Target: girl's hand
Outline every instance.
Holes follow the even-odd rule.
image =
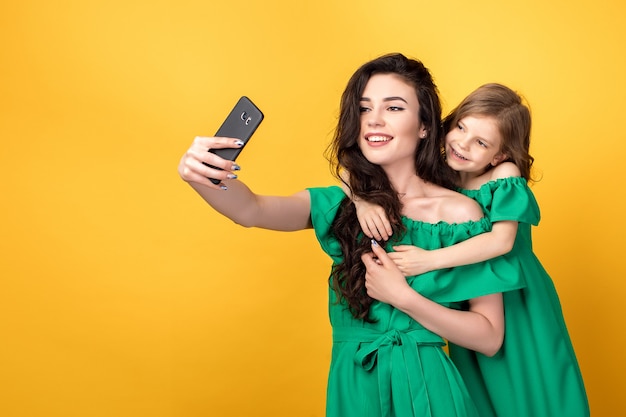
[[[373,241],[372,246],[372,251],[362,255],[362,260],[366,268],[365,284],[368,295],[377,300],[397,307],[401,303],[408,291],[413,291],[400,270],[396,266],[382,247]]]
[[[359,199],[353,199],[353,203],[355,204],[358,220],[365,235],[380,241],[386,241],[392,236],[392,227],[382,207]]]
[[[239,166],[232,161],[226,160],[208,151],[211,149],[236,148],[243,146],[243,142],[237,138],[215,137],[205,137],[197,136],[190,147],[186,152],[181,159],[178,167],[178,171],[181,178],[187,182],[201,184],[213,189],[225,189],[225,185],[222,183],[215,184],[208,179],[211,178],[219,180],[232,179],[238,178],[234,171],[239,170]],[[208,165],[222,169],[222,170],[209,167]]]
[[[402,273],[406,276],[413,276],[425,273],[434,270],[429,261],[431,252],[415,246],[407,245],[394,246],[395,252],[390,252],[388,255]]]

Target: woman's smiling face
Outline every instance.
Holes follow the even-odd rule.
[[[420,139],[426,136],[426,130],[419,119],[419,104],[415,88],[396,74],[375,74],[369,80],[364,90],[360,101],[361,123],[359,146],[365,157],[371,162],[384,167],[402,160],[409,162],[414,166],[415,154]]]

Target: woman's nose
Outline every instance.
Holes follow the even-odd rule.
[[[384,125],[384,121],[379,112],[375,111],[370,111],[367,115],[367,125],[371,127]]]

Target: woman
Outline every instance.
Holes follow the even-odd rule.
[[[231,180],[236,165],[206,151],[213,148],[237,147],[236,139],[198,137],[179,163],[179,173],[213,208],[243,226],[289,231],[313,228],[321,247],[334,260],[329,282],[329,308],[333,334],[333,350],[328,383],[327,415],[332,417],[369,416],[478,416],[459,374],[443,350],[444,338],[462,346],[490,355],[495,354],[502,342],[504,330],[501,292],[522,287],[514,270],[497,260],[423,275],[418,280],[406,279],[383,250],[362,234],[353,206],[340,187],[313,188],[285,197],[257,195],[239,181]],[[470,199],[449,189],[453,185],[439,156],[440,102],[431,75],[421,62],[394,53],[366,63],[352,75],[342,96],[339,121],[331,148],[331,158],[338,176],[343,168],[350,172],[350,188],[354,195],[387,208],[397,237],[393,244],[412,244],[433,249],[450,245],[489,230],[490,225],[482,216],[481,208]],[[448,307],[469,299],[468,312]],[[206,177],[221,179],[223,184],[214,184]],[[212,169],[203,163],[223,169]]]

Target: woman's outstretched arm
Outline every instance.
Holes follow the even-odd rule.
[[[196,137],[191,146],[185,153],[181,159],[178,168],[179,175],[214,209],[236,223],[246,227],[256,227],[274,230],[287,231],[301,230],[311,227],[310,216],[310,197],[308,191],[304,190],[289,196],[266,196],[256,194],[243,183],[236,179],[237,164],[231,161],[225,160],[208,151],[212,149],[240,147],[238,140],[233,138],[211,137]],[[220,184],[214,184],[209,178],[221,180]],[[208,164],[221,169],[212,168]]]

